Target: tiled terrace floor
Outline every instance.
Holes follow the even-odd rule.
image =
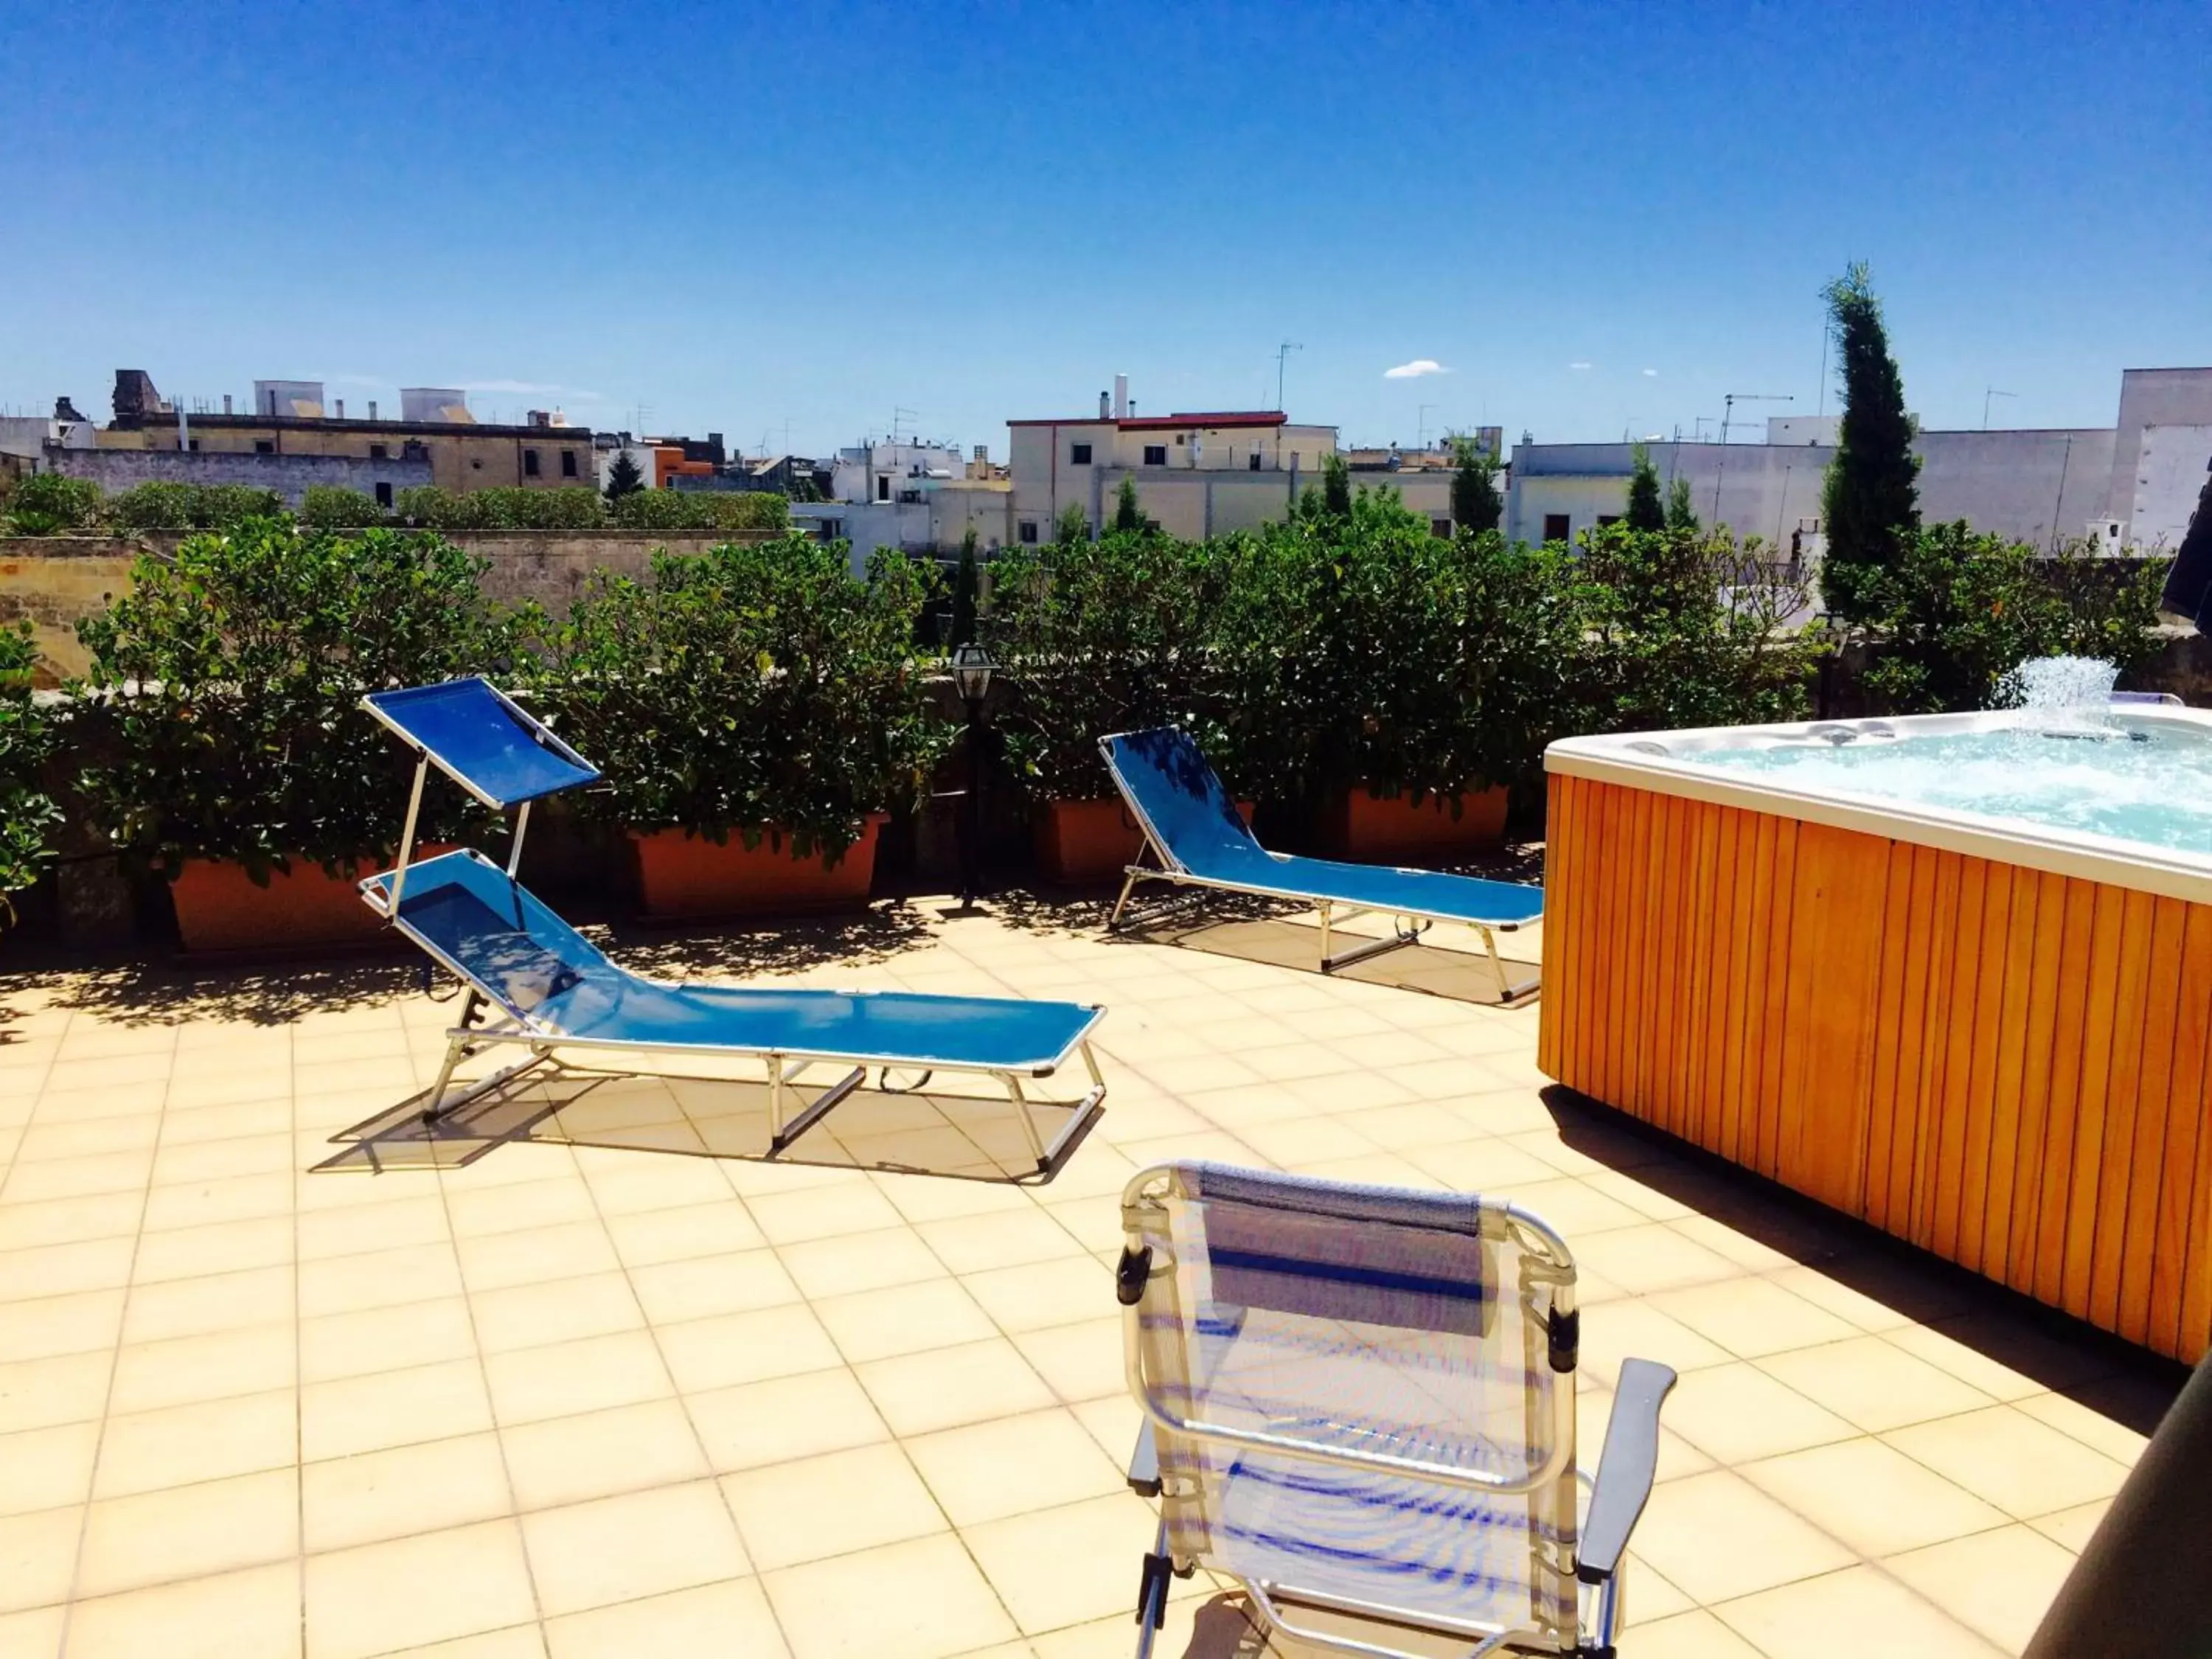
[[[1150,1514],[1119,1477],[1132,1431],[1109,1278],[1120,1185],[1147,1160],[1200,1154],[1339,1176],[1510,1194],[1564,1229],[1583,1262],[1587,1457],[1621,1355],[1649,1354],[1682,1370],[1632,1591],[1630,1656],[1972,1655],[2020,1647],[2177,1380],[2021,1316],[1987,1296],[1539,1094],[1534,1008],[1510,1012],[1247,960],[1232,927],[1204,949],[1105,940],[1091,908],[946,920],[924,904],[843,935],[812,934],[818,981],[1103,999],[1106,1113],[1050,1185],[1026,1186],[573,1144],[553,1118],[456,1168],[422,1167],[395,1140],[385,1174],[314,1172],[337,1134],[428,1081],[452,1010],[414,994],[410,972],[375,965],[321,976],[109,975],[0,983],[0,1659],[671,1656],[1122,1656]],[[568,1133],[649,1145],[744,1140],[744,1100],[606,1097]],[[957,1162],[1006,1120],[858,1097],[832,1115],[850,1144]],[[1162,1655],[1237,1651],[1236,1607],[1204,1581],[1183,1588]],[[705,938],[659,948],[703,975],[745,972],[763,941]]]

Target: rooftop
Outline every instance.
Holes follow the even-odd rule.
[[[1279,411],[1219,411],[1178,412],[1159,416],[1121,417],[1094,415],[1070,417],[1010,420],[1008,426],[1113,425],[1122,430],[1156,430],[1185,428],[1226,429],[1271,428],[1289,424],[1286,415]]]
[[[1406,952],[1322,980],[1279,921],[1221,921],[1177,939],[1108,939],[1095,910],[1012,898],[990,915],[948,918],[935,902],[877,908],[866,923],[622,941],[630,962],[716,979],[797,959],[808,982],[1102,999],[1104,1114],[1048,1184],[1006,1180],[1001,1101],[978,1113],[954,1096],[854,1097],[778,1163],[763,1162],[759,1089],[630,1084],[556,1102],[518,1096],[429,1143],[392,1107],[432,1079],[453,1006],[422,998],[407,964],[178,975],[143,968],[0,980],[0,1654],[500,1659],[724,1653],[882,1659],[1122,1659],[1152,1511],[1120,1476],[1134,1431],[1110,1280],[1121,1185],[1147,1162],[1199,1155],[1351,1178],[1510,1194],[1562,1229],[1581,1260],[1588,1455],[1625,1353],[1680,1369],[1629,1592],[1633,1659],[1857,1654],[1877,1627],[1899,1653],[2017,1652],[2179,1383],[2179,1376],[1743,1177],[1686,1157],[1547,1086],[1534,1064],[1537,1014],[1458,1000],[1472,959]],[[1159,1654],[1227,1656],[1243,1624],[1236,1600],[1203,1577],[1182,1584]]]

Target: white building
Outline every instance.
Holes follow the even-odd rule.
[[[1920,432],[1912,445],[1922,463],[1917,485],[1923,523],[1966,520],[1977,529],[2045,548],[2087,537],[2107,547],[2172,548],[2185,526],[2212,454],[2212,368],[2127,370],[2123,374],[2118,420],[2114,428]],[[1686,476],[1699,519],[1779,547],[1817,552],[1823,480],[1834,453],[1836,416],[1770,420],[1765,443],[1651,443],[1648,447],[1663,484]],[[1629,443],[1523,445],[1514,451],[1504,528],[1509,538],[1534,542],[1572,538],[1623,515],[1634,448]]]
[[[1012,538],[1009,514],[1012,487],[995,474],[982,445],[967,459],[955,445],[885,440],[839,450],[833,466],[830,502],[792,504],[792,519],[824,541],[847,539],[856,570],[880,547],[948,556],[957,550],[972,528],[980,550],[994,553]]]
[[[1281,411],[1216,411],[1139,416],[1128,396],[1126,376],[1116,376],[1114,393],[1101,392],[1097,416],[1010,420],[1009,461],[1014,539],[1025,544],[1051,540],[1059,516],[1070,506],[1079,507],[1094,531],[1110,520],[1122,479],[1132,479],[1146,514],[1170,533],[1193,540],[1286,518],[1303,484],[1317,481],[1323,462],[1337,450],[1335,428],[1291,422]]]

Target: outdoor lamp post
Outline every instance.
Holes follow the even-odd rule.
[[[957,690],[965,706],[968,769],[962,832],[963,908],[972,908],[976,902],[980,883],[981,818],[981,811],[983,769],[981,738],[986,700],[996,665],[985,648],[971,641],[957,644],[951,656],[951,669]]]

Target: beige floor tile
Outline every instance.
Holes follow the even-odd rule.
[[[1862,1437],[1741,1465],[1738,1474],[1868,1559],[1887,1556],[2006,1524],[2007,1516],[1879,1440]]]
[[[299,1312],[305,1318],[392,1306],[407,1306],[428,1300],[461,1294],[464,1285],[453,1245],[434,1243],[370,1251],[346,1256],[300,1263],[298,1270]]]
[[[148,1193],[143,1224],[148,1231],[191,1228],[292,1213],[295,1202],[295,1175],[287,1170],[152,1187]]]
[[[854,1376],[841,1369],[783,1377],[687,1396],[684,1402],[714,1468],[734,1472],[887,1440],[891,1432]]]
[[[1723,1620],[1771,1659],[1860,1659],[1869,1652],[1869,1634],[1877,1632],[1883,1659],[1990,1659],[1995,1650],[1895,1580],[1873,1568],[1861,1565],[1757,1593],[1713,1609]]]
[[[0,1201],[0,1249],[9,1249],[137,1233],[143,1209],[143,1194],[133,1190],[90,1196],[31,1202],[9,1194]]]
[[[0,1366],[0,1434],[99,1419],[103,1413],[113,1361],[112,1352],[97,1351],[13,1361]]]
[[[544,1614],[551,1617],[745,1576],[751,1570],[731,1516],[713,1481],[702,1481],[526,1514],[521,1524]]]
[[[513,1520],[499,1520],[309,1556],[305,1565],[307,1659],[360,1659],[517,1626],[535,1618],[537,1608],[520,1530]]]
[[[1063,1403],[1073,1404],[1127,1392],[1123,1358],[1123,1322],[1117,1315],[1085,1322],[1018,1334],[1012,1340],[1024,1358]]]
[[[690,1394],[837,1366],[842,1355],[812,1310],[801,1303],[755,1311],[726,1315],[660,1327],[653,1333],[665,1362],[679,1392]]]
[[[21,1132],[13,1160],[24,1164],[88,1155],[145,1152],[153,1148],[161,1135],[166,1118],[174,1114],[151,1111],[112,1117],[32,1123]]]
[[[545,1637],[540,1626],[535,1621],[408,1650],[407,1659],[545,1659]]]
[[[52,1659],[61,1650],[64,1626],[70,1610],[65,1604],[55,1604],[49,1607],[10,1613],[0,1613],[0,1659]]]
[[[123,1346],[118,1350],[108,1410],[125,1413],[292,1387],[297,1380],[297,1334],[289,1325],[276,1323]]]
[[[513,1507],[506,1468],[496,1436],[480,1431],[305,1464],[301,1470],[301,1502],[306,1550],[316,1553],[390,1540],[427,1530],[446,1529],[507,1516]]]
[[[717,1256],[700,1257],[631,1269],[629,1277],[649,1320],[658,1325],[781,1305],[800,1300],[800,1292],[774,1251],[763,1249]]]
[[[293,1139],[289,1123],[283,1132],[173,1143],[165,1139],[155,1152],[150,1177],[156,1186],[184,1185],[245,1176],[290,1170],[293,1164]]]
[[[141,1238],[131,1275],[134,1282],[143,1285],[216,1273],[290,1265],[295,1254],[295,1217],[280,1215],[168,1231],[147,1233]]]
[[[960,1282],[1003,1331],[1012,1334],[1095,1319],[1113,1293],[1111,1272],[1094,1259],[1073,1256],[1000,1268],[965,1276]]]
[[[1127,1491],[1051,1510],[1041,1510],[963,1528],[961,1536],[1024,1633],[1033,1634],[1133,1607],[1131,1566],[1152,1544],[1157,1516],[1143,1501]]]
[[[950,1536],[933,1536],[769,1572],[762,1578],[794,1659],[945,1659],[1016,1638],[1018,1632],[1001,1602],[959,1541]]]
[[[696,1587],[549,1620],[544,1629],[545,1652],[553,1659],[641,1659],[727,1654],[748,1659],[784,1659],[789,1653],[760,1583],[750,1578]]]
[[[946,1270],[913,1229],[889,1227],[866,1233],[809,1241],[781,1247],[775,1254],[805,1296],[816,1300],[940,1278]]]
[[[2124,1466],[2010,1407],[2000,1406],[1893,1431],[1884,1437],[1893,1446],[2023,1521],[2114,1494],[2126,1474]]]
[[[266,1322],[291,1321],[298,1313],[295,1270],[289,1267],[272,1267],[132,1287],[125,1306],[121,1340],[131,1344],[237,1328]]]
[[[750,1553],[762,1572],[948,1530],[950,1522],[899,1447],[879,1443],[722,1477],[721,1485]]]
[[[1575,1246],[1577,1261],[1631,1293],[1644,1294],[1738,1277],[1741,1270],[1724,1257],[1697,1243],[1662,1223],[1606,1230],[1584,1237]]]
[[[1857,1432],[1851,1425],[1745,1361],[1685,1372],[1663,1406],[1662,1420],[1672,1431],[1723,1464],[1735,1464],[1854,1437]]]
[[[551,1281],[619,1270],[623,1265],[604,1225],[595,1218],[494,1234],[456,1238],[454,1248],[462,1279],[471,1292]]]
[[[301,1381],[313,1383],[472,1358],[477,1349],[467,1301],[450,1296],[417,1304],[309,1318],[299,1322]]]
[[[298,1413],[304,1457],[314,1462],[482,1431],[492,1425],[482,1367],[475,1361],[465,1358],[307,1385],[299,1391]]]
[[[903,1437],[1040,1408],[1053,1404],[1053,1394],[1011,1341],[994,1339],[863,1364],[855,1368],[858,1377],[893,1432]]]
[[[796,1191],[773,1192],[747,1198],[747,1206],[760,1229],[771,1243],[778,1246],[905,1224],[904,1219],[879,1190],[864,1178],[856,1176],[836,1185],[808,1187]]]
[[[88,1498],[101,1425],[95,1419],[0,1436],[0,1515],[13,1515],[85,1503]]]
[[[921,1224],[915,1229],[951,1273],[966,1273],[1080,1255],[1085,1247],[1041,1208],[1033,1207],[989,1215]]]
[[[2149,1436],[2113,1419],[2088,1404],[2059,1393],[2034,1395],[2016,1401],[2016,1408],[2131,1468],[2148,1443]]]
[[[1710,1613],[1698,1608],[1647,1623],[1638,1620],[1631,1623],[1622,1635],[1620,1647],[1632,1659],[1763,1659],[1760,1653]]]
[[[1020,1209],[1032,1202],[1028,1191],[1000,1182],[919,1178],[901,1172],[872,1176],[889,1202],[908,1222],[934,1221]],[[1072,1169],[1091,1156],[1088,1139],[1066,1168]],[[1091,1139],[1104,1134],[1103,1121]],[[1115,1105],[1115,1114],[1129,1109]]]
[[[966,1528],[1032,1510],[1055,1507],[1123,1490],[1124,1474],[1068,1410],[1056,1409],[1015,1416],[906,1440],[905,1449],[956,1526]]]
[[[935,1282],[871,1291],[817,1302],[814,1310],[847,1361],[857,1364],[978,1341],[998,1335],[998,1328],[957,1281],[943,1278]]]
[[[295,1558],[300,1549],[300,1476],[290,1468],[93,1503],[87,1513],[73,1595],[88,1598]]]
[[[2031,1527],[2013,1525],[1940,1543],[1892,1558],[1883,1565],[1932,1603],[2008,1653],[2024,1649],[2076,1560],[2074,1553]]]
[[[128,1292],[119,1288],[45,1297],[8,1305],[0,1314],[0,1364],[94,1352],[112,1347],[120,1333]]]
[[[1748,1358],[1847,1340],[1858,1334],[1847,1322],[1764,1279],[1747,1277],[1662,1293],[1650,1298],[1652,1305],[1741,1358]]]
[[[607,1214],[605,1225],[617,1252],[625,1266],[642,1267],[704,1255],[725,1255],[759,1247],[766,1241],[741,1201],[726,1192],[723,1195],[705,1202],[635,1212]]]
[[[20,1304],[39,1298],[122,1287],[131,1282],[132,1262],[138,1243],[134,1238],[122,1237],[29,1248],[0,1253],[0,1304]]]
[[[1766,1357],[1759,1362],[1763,1369],[1863,1430],[1877,1432],[1987,1407],[1990,1398],[1946,1372],[1875,1336],[1869,1335]]]
[[[2078,1555],[2085,1547],[2111,1507],[2111,1499],[2099,1499],[2038,1517],[2030,1523],[2038,1531]]]
[[[1667,1579],[1703,1606],[1716,1603],[1850,1565],[1855,1558],[1843,1546],[1733,1473],[1719,1470],[1658,1485],[1634,1534],[1638,1553]]]
[[[613,1273],[475,1292],[468,1299],[478,1344],[485,1354],[516,1352],[579,1339],[643,1329],[647,1320],[626,1274]]]
[[[297,1461],[301,1446],[296,1391],[287,1389],[108,1419],[94,1474],[94,1496],[104,1498],[290,1467]]]
[[[508,1428],[501,1432],[517,1504],[522,1510],[552,1507],[646,1488],[701,1480],[709,1473],[696,1433],[679,1402],[671,1399]]]
[[[487,1356],[483,1365],[494,1415],[502,1427],[673,1396],[674,1388],[651,1335],[642,1331],[580,1340],[520,1352]]]
[[[301,1614],[299,1567],[288,1562],[82,1601],[70,1611],[68,1650],[71,1659],[142,1659],[152,1654],[165,1659],[296,1659],[301,1651]]]
[[[87,1510],[81,1505],[69,1506],[0,1518],[0,1613],[31,1608],[61,1601],[68,1596]]]

